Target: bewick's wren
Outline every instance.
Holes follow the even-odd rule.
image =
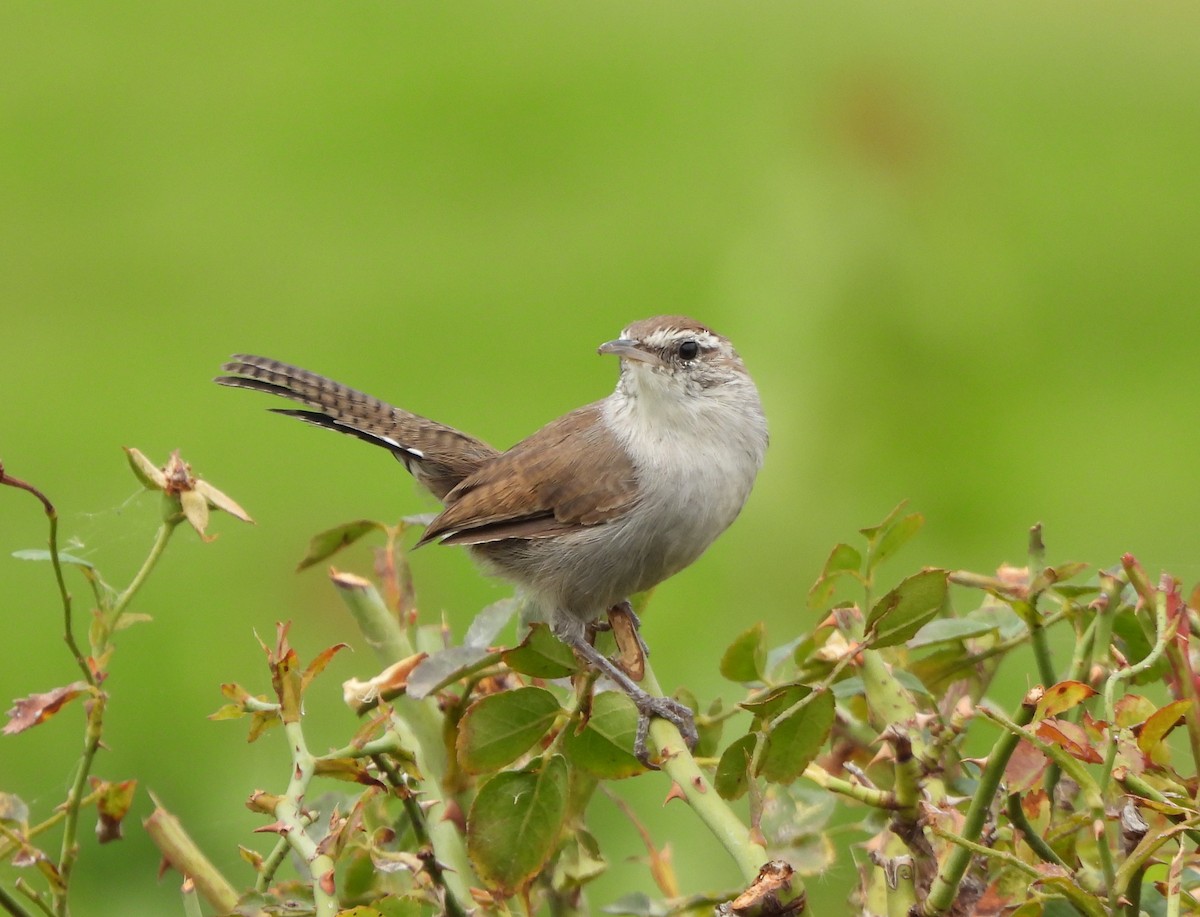
[[[262,357],[238,355],[225,365],[217,383],[282,395],[314,410],[274,410],[387,447],[444,506],[417,543],[462,544],[489,569],[515,583],[546,612],[556,633],[628,692],[640,711],[638,750],[643,759],[650,714],[675,721],[691,745],[696,735],[690,711],[671,700],[650,696],[587,642],[586,625],[636,592],[649,589],[692,563],[739,514],[762,464],[769,436],[757,389],[729,340],[688,317],[664,316],[636,322],[598,350],[621,358],[620,376],[615,391],[606,398],[566,414],[503,453],[462,432],[388,404],[307,371]]]

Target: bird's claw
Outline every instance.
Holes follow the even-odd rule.
[[[658,770],[658,766],[651,761],[647,743],[651,717],[656,717],[666,720],[676,726],[690,751],[695,747],[698,741],[698,734],[695,724],[694,715],[690,708],[674,699],[643,694],[634,698],[639,715],[634,747],[635,758],[647,769]]]

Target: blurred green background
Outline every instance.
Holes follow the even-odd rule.
[[[742,518],[705,558],[659,591],[645,625],[660,678],[710,697],[723,691],[715,661],[734,635],[761,618],[779,643],[812,624],[803,599],[830,546],[908,497],[929,523],[894,573],[929,564],[985,569],[1023,558],[1027,526],[1044,521],[1051,559],[1111,564],[1127,550],[1190,581],[1200,577],[1200,537],[1195,533],[1200,240],[1200,11],[1192,4],[485,4],[118,4],[5,4],[0,11],[0,461],[57,501],[64,534],[115,583],[125,583],[144,554],[157,520],[157,499],[139,494],[120,447],[134,444],[161,462],[173,448],[257,517],[255,528],[217,517],[212,545],[182,532],[136,607],[156,620],[122,634],[109,684],[114,696],[97,773],[154,790],[238,883],[251,881],[234,845],[265,846],[242,802],[252,789],[282,787],[287,767],[278,732],[247,746],[242,724],[208,722],[222,680],[267,688],[258,635],[289,618],[302,656],[355,635],[321,571],[292,574],[310,533],[359,516],[389,519],[432,508],[386,453],[264,413],[267,400],[208,382],[228,353],[251,350],[301,364],[504,445],[612,387],[617,367],[593,350],[631,320],[666,311],[694,315],[732,337],[760,384],[773,430],[768,464]],[[44,543],[44,521],[33,499],[0,492],[0,575],[5,641],[0,700],[70,681],[50,569],[8,555]],[[124,844],[98,848],[89,834],[78,876],[78,915],[179,912],[175,876],[155,883],[156,856],[137,826],[150,804],[141,793]],[[45,815],[61,799],[81,742],[77,708],[0,744],[0,783]],[[653,775],[618,787],[673,853],[684,889],[724,888],[737,876],[682,805],[659,808],[668,786]],[[461,625],[506,588],[479,576],[459,551],[430,549],[414,556],[422,609]],[[369,652],[339,655],[309,703],[314,748],[340,743],[356,726],[337,698],[340,679],[374,673]],[[634,829],[601,797],[592,812],[617,869],[595,886],[594,903],[651,884],[646,869],[620,863],[642,851]],[[810,884],[815,913],[841,913],[855,869],[845,860]],[[366,571],[366,549],[338,561]]]

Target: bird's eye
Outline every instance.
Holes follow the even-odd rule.
[[[699,355],[700,349],[700,345],[695,340],[687,340],[680,344],[678,350],[680,357],[684,360],[693,360]]]

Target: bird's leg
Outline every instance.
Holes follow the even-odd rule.
[[[686,706],[672,699],[651,695],[639,686],[615,664],[588,642],[582,633],[566,633],[558,635],[566,642],[588,663],[619,686],[633,700],[639,715],[634,751],[639,761],[648,768],[657,769],[650,761],[647,743],[650,718],[656,716],[670,722],[678,728],[689,749],[694,747],[698,739],[692,711]]]

